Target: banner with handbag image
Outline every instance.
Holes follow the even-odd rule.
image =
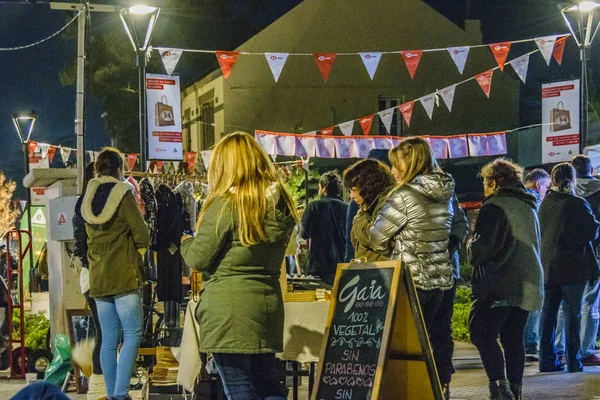
[[[147,139],[147,160],[156,160],[181,162],[184,157],[182,146],[182,124],[180,82],[177,75],[170,76],[162,74],[146,74],[147,109],[147,122],[148,126]]]
[[[173,107],[168,104],[168,100],[166,96],[162,94],[160,101],[155,103],[155,125],[160,127],[165,126],[171,126],[175,125],[175,121],[173,111]]]
[[[551,125],[549,130],[552,132],[560,131],[571,128],[571,124],[570,111],[565,109],[564,103],[562,101],[558,101],[556,108],[553,108],[550,113],[550,121]]]

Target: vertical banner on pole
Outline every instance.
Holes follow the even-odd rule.
[[[570,161],[574,155],[579,154],[580,130],[580,80],[571,80],[546,84],[542,84],[542,163],[552,163]]]
[[[171,76],[159,74],[146,74],[147,112],[148,118],[147,122],[148,128],[148,160],[182,160],[182,136],[179,76]]]

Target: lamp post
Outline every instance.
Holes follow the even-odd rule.
[[[146,163],[147,143],[145,109],[146,105],[145,80],[148,51],[150,47],[150,43],[159,14],[160,8],[142,5],[137,5],[120,10],[120,17],[123,23],[124,27],[136,54],[136,65],[138,70],[139,110],[140,161],[143,168]]]
[[[600,3],[593,1],[579,1],[577,2],[561,3],[558,7],[568,27],[580,50],[581,70],[581,89],[580,110],[581,114],[580,125],[580,154],[583,150],[587,143],[588,135],[588,93],[587,62],[589,55],[591,45],[600,26],[600,14],[598,14]]]
[[[25,171],[25,176],[29,175],[29,142],[37,117],[36,111],[32,111],[28,113],[18,113],[12,114],[12,119],[21,143],[24,157]],[[28,229],[30,233],[30,240],[33,241],[31,208],[31,189],[26,187],[26,204]],[[30,290],[31,291],[33,281],[31,278],[31,273],[33,266],[33,250],[29,250],[29,256]]]

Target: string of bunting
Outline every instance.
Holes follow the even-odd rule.
[[[502,71],[512,44],[518,43],[535,42],[544,57],[545,61],[549,64],[555,43],[559,42],[564,48],[564,43],[569,34],[559,34],[548,36],[519,40],[477,45],[415,50],[380,51],[375,52],[325,53],[293,53],[271,52],[246,52],[215,50],[200,50],[160,47],[152,48],[159,52],[165,69],[168,75],[172,75],[181,57],[184,52],[215,54],[223,75],[227,80],[240,55],[261,56],[265,57],[267,63],[273,75],[275,82],[277,82],[287,61],[290,56],[306,56],[313,57],[324,81],[327,81],[335,60],[339,56],[359,56],[371,80],[373,80],[379,64],[383,55],[400,55],[404,61],[408,72],[413,80],[424,53],[435,52],[447,52],[454,62],[458,70],[462,75],[470,50],[474,48],[489,48]]]

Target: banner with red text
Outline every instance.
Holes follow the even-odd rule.
[[[160,74],[146,74],[147,112],[148,118],[147,123],[148,129],[147,136],[147,159],[152,160],[179,160],[183,159],[182,146],[181,108],[179,76],[171,76]]]
[[[579,124],[580,114],[580,80],[570,80],[558,82],[542,84],[542,163],[553,163],[571,160],[573,156],[579,154],[580,128]]]

